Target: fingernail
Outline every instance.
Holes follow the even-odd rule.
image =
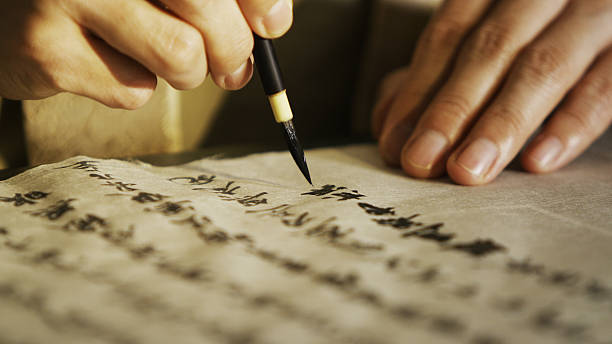
[[[383,131],[381,135],[381,153],[386,162],[393,165],[400,165],[401,153],[403,147],[413,130],[413,127],[409,124],[403,123],[399,123],[387,131]]]
[[[281,35],[287,31],[291,25],[292,21],[292,0],[278,0],[270,9],[267,14],[263,19],[263,26],[266,32],[268,37],[277,37]]]
[[[252,68],[250,68],[251,63],[250,59],[245,61],[242,65],[233,72],[225,76],[223,80],[223,88],[230,90],[241,88],[246,82],[250,77],[252,72]]]
[[[435,130],[426,130],[414,141],[409,146],[404,153],[404,157],[409,164],[420,169],[430,170],[435,161],[438,159],[448,145],[448,139],[442,134]]]
[[[547,167],[553,163],[559,156],[563,148],[562,142],[555,136],[551,135],[547,135],[539,142],[531,153],[531,158],[541,167]]]
[[[485,175],[491,167],[499,155],[499,151],[496,145],[488,139],[484,138],[479,138],[468,145],[468,146],[459,156],[456,161],[458,165],[462,167],[470,173],[475,176],[481,177]]]

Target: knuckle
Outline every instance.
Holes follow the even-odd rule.
[[[479,58],[492,59],[498,59],[503,58],[511,54],[514,45],[512,36],[508,29],[496,24],[491,23],[485,25],[475,32],[466,46],[467,51]]]
[[[235,36],[231,44],[224,44],[220,46],[216,49],[215,54],[221,61],[234,61],[236,65],[236,68],[244,63],[244,61],[248,59],[252,52],[254,43],[253,38],[251,34],[243,34]]]
[[[599,77],[593,78],[587,86],[586,92],[590,98],[600,101],[608,107],[612,104],[612,76],[610,77]]]
[[[457,127],[470,116],[471,110],[470,102],[462,95],[446,95],[435,100],[430,111],[433,115],[432,121],[432,125],[437,128],[442,128]],[[443,132],[447,132],[449,130],[443,130]]]
[[[529,47],[525,50],[518,63],[518,72],[528,80],[532,80],[538,83],[553,85],[559,81],[560,73],[568,67],[564,59],[565,53],[559,49],[549,45],[547,46],[537,46]]]
[[[161,63],[164,70],[171,74],[176,75],[186,74],[193,70],[195,65],[202,62],[204,55],[204,50],[203,39],[199,32],[194,28],[190,26],[182,26],[173,30],[167,30],[163,39],[163,43],[159,45],[160,49],[157,53],[158,59]]]
[[[515,108],[507,107],[498,107],[492,111],[492,120],[493,128],[490,129],[497,131],[500,137],[520,137],[527,127],[527,121],[523,111]]]
[[[466,29],[466,25],[457,20],[447,19],[439,20],[432,25],[428,30],[426,30],[423,36],[423,42],[425,46],[432,48],[451,46],[457,45],[462,38]]]
[[[612,111],[609,110],[612,103],[612,79],[605,77],[594,77],[585,86],[583,97],[573,97],[574,102],[570,102],[565,110],[563,110],[565,117],[569,119],[577,130],[583,131],[588,133],[599,132],[602,127],[606,127],[612,119]]]
[[[601,125],[596,111],[589,113],[588,111],[582,110],[575,108],[565,110],[565,118],[572,123],[572,127],[575,132],[582,132],[586,133],[591,132],[595,132],[598,125]]]

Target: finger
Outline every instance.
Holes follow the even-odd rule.
[[[278,38],[288,31],[292,24],[293,20],[293,0],[238,0],[241,9],[251,28],[260,36],[266,38]]]
[[[70,2],[78,22],[92,31],[114,48],[136,60],[153,72],[166,80],[174,87],[178,89],[191,89],[201,84],[205,77],[207,72],[206,60],[202,37],[195,28],[175,17],[166,13],[147,1],[93,0]]]
[[[378,139],[383,128],[384,118],[388,112],[393,99],[396,96],[403,84],[407,82],[409,77],[410,71],[410,67],[404,67],[391,73],[385,77],[381,84],[377,101],[372,112],[372,136]]]
[[[386,162],[392,165],[399,165],[401,149],[410,133],[416,118],[422,111],[430,97],[441,81],[450,67],[459,45],[468,32],[479,20],[489,7],[492,0],[475,0],[471,1],[453,0],[448,0],[440,8],[430,22],[420,38],[410,67],[412,72],[410,78],[401,88],[394,99],[387,112],[380,116],[384,123],[379,144],[379,149]]]
[[[214,81],[221,87],[227,89],[237,89],[242,87],[251,79],[253,67],[250,57],[253,47],[253,37],[251,29],[246,21],[236,0],[162,0],[176,14],[198,29],[203,34],[209,68]]]
[[[73,93],[91,98],[110,107],[128,109],[135,109],[144,105],[152,95],[155,88],[157,80],[155,76],[140,64],[117,51],[98,38],[89,35],[77,24],[71,21],[65,21],[61,23],[56,23],[55,30],[50,31],[48,36],[38,37],[44,41],[53,38],[53,48],[40,53],[40,58],[44,60],[49,70],[48,79],[54,89]],[[57,31],[61,32],[61,36],[56,35]]]
[[[498,3],[463,45],[455,66],[447,82],[438,92],[420,119],[414,131],[402,151],[402,167],[407,174],[420,178],[438,176],[444,173],[446,160],[450,150],[465,133],[481,109],[498,87],[516,55],[526,45],[544,29],[552,19],[556,17],[563,8],[567,0],[536,1],[528,0],[510,0]]]
[[[507,80],[500,93],[479,119],[467,137],[453,153],[447,163],[447,171],[453,180],[460,184],[473,185],[483,184],[492,181],[514,157],[530,135],[584,73],[599,53],[610,42],[609,33],[600,29],[610,23],[610,11],[605,15],[593,15],[592,7],[595,2],[574,1],[570,4],[561,17],[519,56]]]
[[[553,115],[538,135],[529,145],[521,156],[521,161],[524,168],[530,172],[541,173],[550,172],[560,168],[569,163],[579,155],[598,137],[611,125],[612,117],[612,47],[600,57],[593,67],[571,92],[560,107]]]

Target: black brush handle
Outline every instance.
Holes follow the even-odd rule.
[[[285,90],[281,71],[277,59],[274,46],[271,40],[265,39],[255,34],[254,35],[254,47],[253,54],[255,62],[265,93],[269,96]]]

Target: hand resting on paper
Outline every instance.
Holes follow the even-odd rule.
[[[387,163],[401,167],[410,176],[428,178],[448,174],[456,183],[467,185],[478,185],[491,182],[526,145],[520,156],[522,165],[528,172],[541,173],[557,170],[572,161],[609,127],[612,117],[612,0],[557,0],[537,1],[527,0],[475,1],[449,0],[443,3],[428,25],[421,37],[410,65],[389,75],[382,84],[378,101],[373,112],[373,131],[379,142],[380,152]],[[548,117],[548,120],[530,143],[526,141]]]

